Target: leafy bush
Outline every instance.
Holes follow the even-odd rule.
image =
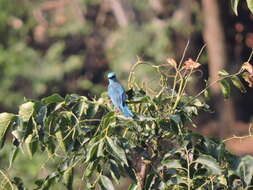
[[[132,179],[132,183],[129,187],[130,190],[141,189],[166,189],[249,189],[253,187],[253,160],[252,156],[239,157],[232,154],[226,150],[223,140],[215,138],[208,138],[190,131],[188,126],[195,126],[192,119],[202,111],[209,111],[209,106],[202,100],[198,99],[201,94],[206,93],[210,84],[196,96],[187,95],[185,90],[191,76],[201,65],[196,61],[190,59],[184,62],[177,63],[172,59],[167,59],[167,64],[155,65],[139,60],[132,68],[129,77],[128,103],[133,111],[138,115],[139,119],[126,118],[114,110],[105,92],[100,98],[91,100],[85,97],[74,94],[68,95],[64,98],[57,94],[38,100],[27,99],[19,108],[18,114],[6,113],[0,113],[0,130],[1,147],[3,148],[9,131],[13,139],[13,150],[10,154],[10,167],[22,151],[31,158],[36,154],[43,155],[47,154],[48,158],[58,166],[56,170],[35,181],[35,189],[42,190],[52,189],[53,185],[60,182],[65,185],[67,189],[74,189],[73,182],[79,176],[86,190],[98,188],[111,190],[115,189],[115,183],[119,183],[121,178],[128,177]],[[248,82],[252,77],[252,66],[246,61],[238,73],[231,75],[224,71],[220,72],[220,84],[225,97],[229,96],[231,83],[243,92],[246,90],[239,78],[242,74],[248,76]],[[137,84],[135,76],[135,70],[143,65],[149,65],[160,77],[156,89],[150,89],[148,85]],[[1,174],[3,178],[1,185],[3,189],[26,189],[21,176],[12,176],[2,169]]]

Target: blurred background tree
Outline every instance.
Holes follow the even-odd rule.
[[[44,1],[38,0],[0,0],[0,102],[0,111],[16,111],[17,105],[21,103],[24,98],[40,98],[58,91],[62,95],[69,93],[78,93],[91,98],[106,90],[106,82],[105,77],[106,73],[112,70],[117,72],[121,81],[126,87],[126,81],[131,65],[136,62],[138,56],[144,60],[159,64],[164,63],[167,57],[173,57],[179,62],[188,40],[191,40],[185,58],[196,57],[201,46],[206,43],[208,48],[202,55],[200,61],[204,68],[202,73],[196,73],[196,77],[191,79],[192,88],[188,89],[189,94],[196,92],[206,84],[199,84],[199,78],[210,76],[214,81],[217,76],[217,69],[226,68],[230,73],[237,69],[248,57],[253,46],[253,16],[244,1],[240,2],[238,9],[238,17],[234,13],[228,0],[127,0],[48,0]],[[200,129],[204,134],[226,136],[237,133],[244,133],[247,125],[237,121],[249,122],[253,112],[251,108],[253,104],[252,89],[247,89],[249,93],[242,95],[234,91],[232,98],[224,102],[220,97],[220,93],[215,86],[212,90],[214,99],[209,100],[215,110],[214,114],[204,115],[199,119]],[[149,74],[151,70],[147,69],[138,70],[138,75],[144,80],[142,85],[157,85],[156,77]]]

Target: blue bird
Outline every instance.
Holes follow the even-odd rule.
[[[107,76],[109,81],[108,90],[108,94],[114,106],[122,112],[125,117],[134,117],[134,115],[127,105],[126,102],[127,96],[124,88],[119,82],[116,77],[116,75],[114,72],[110,72]]]

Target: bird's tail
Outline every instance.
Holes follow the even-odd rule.
[[[134,117],[134,115],[127,105],[124,105],[122,108],[123,115],[126,117]]]

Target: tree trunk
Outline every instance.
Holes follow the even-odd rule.
[[[209,61],[209,70],[210,84],[218,79],[218,72],[223,69],[224,69],[227,63],[227,58],[225,38],[222,24],[220,15],[219,4],[218,5],[219,0],[202,0],[203,11],[204,19],[204,28],[203,37],[206,42]],[[230,129],[234,122],[234,115],[232,102],[230,100],[226,100],[225,104],[222,95],[221,97],[220,89],[218,83],[217,83],[211,87],[211,90],[214,95],[215,99],[215,104],[214,102],[215,110],[218,115],[218,122],[220,126],[220,136],[224,137],[230,133]]]

